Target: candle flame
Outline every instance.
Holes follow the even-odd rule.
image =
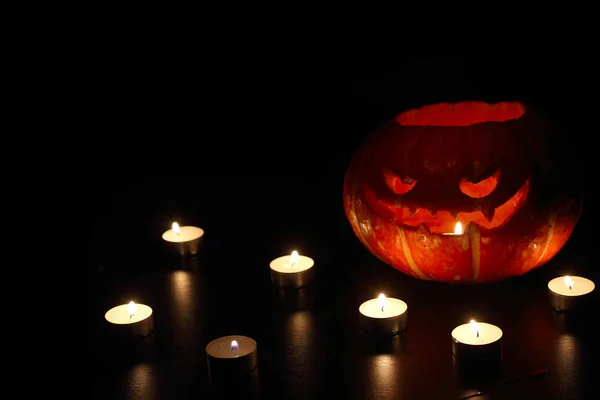
[[[386,297],[382,292],[378,297],[378,304],[381,308],[382,313],[383,312],[385,307],[387,303]]]
[[[457,234],[461,234],[463,233],[463,229],[462,225],[460,221],[459,221],[455,224],[454,233]]]
[[[572,289],[572,288],[574,284],[573,280],[569,276],[565,276],[564,280],[565,284],[570,288],[568,289]]]
[[[128,305],[128,310],[129,318],[131,318],[135,315],[136,311],[136,304],[132,301],[130,301]]]
[[[174,222],[172,225],[172,229],[178,236],[180,233],[180,228],[177,222]]]
[[[231,351],[236,350],[240,349],[239,348],[238,343],[236,340],[232,340],[230,347],[230,349]]]
[[[471,329],[472,329],[474,334],[475,334],[478,338],[480,333],[479,328],[477,324],[474,320],[471,320],[470,323]]]
[[[293,250],[291,254],[291,265],[292,267],[297,263],[299,259],[299,255],[297,251]]]

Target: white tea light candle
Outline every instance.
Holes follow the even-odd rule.
[[[589,296],[595,288],[594,282],[586,278],[575,276],[565,276],[552,279],[548,284],[548,291],[550,306],[554,309],[560,311],[566,311],[574,309],[581,306],[590,296]]]
[[[502,360],[502,343],[503,333],[500,328],[492,324],[471,320],[469,323],[458,326],[451,332],[453,357],[459,362],[470,362],[468,361],[480,362],[489,361],[493,362]]]
[[[368,334],[390,336],[399,333],[407,328],[407,321],[408,315],[407,311],[408,307],[404,301],[394,298],[388,298],[382,293],[377,298],[366,301],[361,304],[359,308],[360,324],[361,330]]]
[[[146,337],[152,333],[154,327],[153,320],[153,311],[149,306],[142,304],[137,304],[132,301],[129,303],[116,306],[112,308],[105,313],[105,320],[109,322],[112,333],[124,336],[130,338]]]
[[[231,335],[218,338],[210,342],[206,347],[206,351],[209,374],[210,379],[229,380],[234,381],[246,377],[256,369],[258,365],[257,344],[255,340],[246,336],[236,335]]]
[[[197,254],[199,248],[204,234],[204,230],[194,226],[179,226],[177,222],[174,222],[171,229],[168,230],[163,233],[162,238],[168,245],[171,250],[172,251],[182,257],[192,256]]]
[[[294,250],[290,255],[283,256],[272,260],[270,264],[271,276],[271,280],[273,284],[283,287],[290,287],[297,288],[308,285],[314,278],[314,261],[312,258],[298,254],[298,252]]]

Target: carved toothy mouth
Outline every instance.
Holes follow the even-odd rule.
[[[453,232],[457,222],[461,222],[465,229],[469,223],[474,223],[484,229],[492,229],[497,228],[507,223],[510,219],[525,203],[529,190],[530,179],[528,179],[518,191],[507,201],[503,204],[495,208],[482,206],[478,211],[452,213],[448,211],[442,210],[435,212],[431,212],[427,209],[392,206],[386,204],[385,206],[392,214],[396,222],[407,227],[416,227],[424,224],[432,233],[449,233]]]

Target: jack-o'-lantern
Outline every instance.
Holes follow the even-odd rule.
[[[373,132],[354,155],[347,169],[344,181],[344,209],[356,236],[371,253],[403,273],[420,279],[454,283],[474,283],[495,281],[523,274],[548,262],[563,246],[570,236],[582,212],[583,192],[577,187],[566,185],[559,178],[560,164],[547,137],[552,127],[535,116],[524,104],[517,102],[488,103],[476,101],[455,103],[439,103],[404,112]]]

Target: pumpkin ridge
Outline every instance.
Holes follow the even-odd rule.
[[[414,260],[410,249],[408,245],[407,239],[403,227],[398,225],[397,228],[401,241],[402,246],[402,250],[408,263],[410,267],[420,278],[425,280],[429,280],[431,278],[426,277],[420,269]]]
[[[557,218],[557,216],[556,212],[551,212],[550,215],[548,223],[548,234],[546,241],[544,245],[544,248],[540,256],[534,265],[538,266],[543,259],[552,241],[553,236]]]
[[[352,216],[356,219],[354,226],[356,226],[357,234],[360,236],[359,239],[367,248],[371,253],[375,255],[383,261],[383,258],[379,256],[377,252],[370,246],[363,233],[359,223],[356,211],[356,194],[360,185],[359,177],[365,162],[371,153],[367,151],[363,156],[361,160],[358,164],[354,180],[353,180],[350,192],[350,199]],[[364,205],[370,209],[369,201],[365,201]],[[372,210],[370,211],[376,215]]]
[[[473,269],[472,281],[476,282],[478,278],[480,269],[481,256],[480,249],[481,233],[476,223],[471,223],[469,229],[469,237],[470,247],[472,262],[472,271]]]

